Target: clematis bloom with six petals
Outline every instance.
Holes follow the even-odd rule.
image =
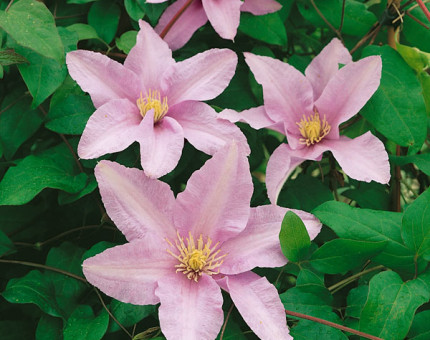
[[[211,107],[202,101],[212,99],[220,94],[228,85],[235,72],[237,57],[233,51],[226,49],[212,49],[180,62],[175,62],[168,46],[154,31],[148,23],[140,21],[140,30],[137,36],[136,45],[132,48],[123,65],[99,53],[83,50],[79,50],[68,53],[66,59],[70,75],[91,97],[96,109],[88,121],[78,146],[78,155],[85,159],[97,158],[105,154],[123,150],[136,141],[140,144],[142,167],[148,176],[158,178],[173,170],[180,159],[185,138],[196,148],[208,154],[212,154],[232,139],[237,140],[245,150],[249,152],[246,138],[234,124],[217,119],[217,114]]]
[[[390,168],[387,153],[382,142],[369,131],[354,139],[339,135],[339,125],[357,114],[378,88],[381,75],[382,64],[380,56],[370,56],[353,63],[349,52],[338,39],[333,39],[309,65],[303,74],[290,65],[276,59],[245,53],[245,59],[256,79],[263,86],[264,107],[255,108],[239,113],[232,110],[225,110],[218,116],[233,122],[245,121],[255,128],[269,127],[286,135],[289,144],[282,144],[274,151],[269,160],[266,172],[266,184],[271,202],[275,204],[284,183],[295,168],[305,160],[321,160],[324,151],[331,151],[345,173],[352,178],[368,182],[372,180],[384,184],[388,183],[390,178]],[[345,65],[339,70],[339,64]]]
[[[240,20],[240,11],[249,12],[255,15],[262,15],[278,11],[282,6],[274,0],[194,0],[175,22],[173,27],[169,30],[164,39],[173,50],[177,50],[186,44],[190,39],[196,30],[206,24],[208,20],[219,35],[225,39],[233,40],[236,35]],[[155,29],[158,33],[162,32],[175,16],[181,8],[189,2],[189,0],[178,0],[168,7],[162,15]],[[148,3],[160,3],[168,0],[147,0]]]
[[[101,161],[96,167],[95,172],[103,202],[109,215],[126,237],[129,243],[111,248],[83,262],[83,271],[88,281],[110,296],[127,303],[143,305],[161,303],[159,310],[160,327],[167,339],[201,340],[215,339],[223,323],[222,297],[221,288],[228,292],[240,313],[253,331],[262,339],[292,339],[288,332],[284,309],[275,287],[264,278],[250,271],[255,267],[279,267],[285,264],[286,260],[281,251],[278,237],[283,217],[288,209],[272,205],[249,208],[253,188],[247,157],[235,142],[224,147],[205,163],[201,169],[193,173],[188,182],[185,191],[177,195],[176,199],[167,184],[147,177],[141,170],[128,168],[110,161]],[[295,210],[303,220],[312,239],[320,230],[322,224],[311,214]]]

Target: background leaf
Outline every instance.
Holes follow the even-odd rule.
[[[296,262],[300,260],[305,256],[310,245],[310,238],[306,228],[304,224],[300,218],[292,211],[288,211],[285,215],[282,224],[279,236],[282,251],[289,261]]]

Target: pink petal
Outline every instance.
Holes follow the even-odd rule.
[[[124,150],[135,141],[138,136],[138,127],[142,119],[136,105],[132,103],[127,99],[115,99],[106,103],[98,108],[89,119],[83,133],[78,146],[78,154],[80,158],[87,159],[96,158],[108,153],[112,153]]]
[[[200,235],[209,236],[214,242],[223,241],[239,233],[245,228],[250,212],[249,208],[253,187],[247,158],[235,142],[222,148],[199,170],[194,172],[190,178],[184,191],[177,196],[174,218],[175,224],[182,235],[187,236],[189,231],[195,238]]]
[[[241,11],[245,12],[249,12],[255,15],[262,15],[275,12],[281,9],[282,7],[283,6],[274,0],[245,0],[244,3],[241,8]]]
[[[228,291],[236,307],[247,324],[258,337],[263,340],[292,340],[286,322],[285,310],[281,302],[276,288],[271,284],[264,277],[260,277],[256,274],[252,272],[245,273],[231,276],[227,276],[223,279],[217,281],[220,285]]]
[[[183,129],[185,138],[195,147],[199,150],[211,155],[228,143],[235,140],[245,152],[249,156],[250,150],[246,138],[237,126],[227,121],[221,119],[217,119],[217,114],[210,106],[204,103],[188,101],[177,105],[169,110],[169,115],[177,121]]]
[[[211,24],[215,30],[222,38],[226,39],[233,40],[236,35],[239,24],[240,18],[240,8],[243,3],[241,0],[202,0],[203,6],[207,16]]]
[[[270,200],[272,204],[276,204],[279,194],[284,184],[287,180],[296,167],[302,163],[306,159],[291,156],[292,152],[289,146],[285,144],[281,144],[272,154],[269,159],[266,170],[266,181],[267,193]]]
[[[328,82],[336,73],[339,69],[339,64],[343,64],[345,65],[352,62],[352,58],[348,50],[343,45],[339,39],[333,38],[329,44],[325,46],[323,50],[314,58],[306,69],[305,72],[306,77],[310,82],[312,84],[314,96],[314,100],[318,99],[323,91]]]
[[[328,140],[327,144],[334,156],[343,170],[348,176],[357,180],[368,182],[375,181],[386,185],[390,179],[390,167],[388,159],[388,155],[382,142],[369,131],[363,135],[353,139],[341,136],[339,140]]]
[[[331,130],[326,138],[337,139],[339,135],[339,124],[348,120],[358,112],[371,97],[378,87],[380,82],[382,64],[380,56],[371,56],[353,63],[349,63],[337,72],[330,80],[327,84],[323,92],[315,104],[321,116],[326,116],[328,122],[331,126]]]
[[[135,240],[133,242],[111,248],[93,257],[86,259],[83,263],[83,271],[87,280],[106,294],[122,302],[140,305],[155,304],[159,302],[159,298],[154,294],[157,287],[157,281],[162,277],[175,272],[174,266],[177,260],[172,257],[165,251],[164,244],[152,244],[144,240]]]
[[[170,106],[188,100],[209,100],[218,96],[227,87],[235,72],[237,61],[237,56],[233,51],[226,49],[211,49],[180,62],[176,63],[171,74],[166,79],[166,84],[169,89],[167,95]]]
[[[236,274],[251,270],[256,267],[279,267],[284,265],[288,262],[281,250],[279,240],[279,233],[281,228],[281,224],[286,211],[284,208],[272,205],[268,205],[255,208],[251,208],[251,214],[246,228],[238,235],[228,240],[222,244],[222,252],[227,254],[219,271],[224,274]]]
[[[208,20],[207,16],[203,8],[201,1],[193,1],[191,4],[183,13],[168,32],[164,38],[164,39],[172,50],[176,50],[184,46],[190,39],[196,30],[204,25]],[[168,7],[163,13],[155,29],[155,31],[159,34],[164,30],[167,25],[188,0],[178,0]]]
[[[166,237],[176,238],[176,232],[172,222],[173,207],[175,200],[173,193],[168,185],[160,181],[150,179],[140,170],[132,168],[127,168],[114,162],[103,160],[98,163],[95,169],[95,174],[99,187],[103,202],[110,217],[125,236],[129,242],[136,239],[144,239],[151,243],[154,239],[158,242]]]
[[[287,130],[294,131],[298,130],[296,123],[302,118],[303,114],[307,114],[312,113],[313,107],[313,95],[312,88],[306,77],[293,67],[279,60],[263,56],[259,56],[249,53],[244,53],[246,61],[258,82],[263,86],[264,104],[267,113],[273,121],[277,122],[284,121]]]
[[[181,272],[175,275],[171,275],[160,280],[156,293],[161,302],[159,310],[159,317],[161,329],[167,340],[211,340],[215,339],[222,326],[223,320],[223,314],[222,307],[223,299],[220,289],[216,283],[211,277],[204,275],[196,282],[189,280]]]
[[[172,52],[166,42],[162,40],[149,24],[141,19],[139,22],[140,30],[137,35],[136,44],[130,51],[123,65],[137,74],[141,78],[143,86],[140,90],[144,93],[150,89],[152,90],[160,88],[160,78],[175,62],[172,56]]]
[[[224,274],[239,274],[257,267],[279,267],[284,265],[288,262],[281,250],[279,240],[279,234],[282,222],[286,212],[291,210],[301,218],[307,229],[311,239],[315,238],[320,231],[322,225],[316,217],[309,213],[300,210],[288,209],[273,205],[265,205],[255,208],[251,208],[251,214],[245,230],[235,237],[228,240],[222,244],[222,252],[228,254],[225,258],[221,268],[220,272]]]
[[[132,103],[139,97],[140,85],[140,81],[136,74],[119,63],[111,59],[104,55],[91,51],[80,50],[69,52],[66,57],[66,60],[69,72],[71,76],[80,86],[82,90],[89,93],[96,108],[97,108],[113,99],[117,99],[128,98]]]
[[[138,140],[140,144],[141,156],[141,163],[146,175],[152,178],[158,178],[168,173],[174,169],[178,163],[181,156],[184,143],[184,133],[181,127],[176,120],[170,117],[165,117],[154,125],[153,120],[153,111],[151,110],[146,113],[141,125],[142,129],[142,134]]]
[[[277,123],[270,118],[266,112],[264,106],[259,106],[240,112],[234,111],[236,110],[226,109],[218,114],[218,118],[222,118],[234,123],[239,122],[247,123],[254,129],[268,128],[279,132],[285,135],[284,124],[282,123]]]

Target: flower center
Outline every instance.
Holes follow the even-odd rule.
[[[307,117],[304,115],[300,122],[295,123],[299,126],[299,130],[303,138],[299,139],[300,143],[309,146],[319,142],[330,132],[331,127],[326,120],[325,115],[321,122],[318,111],[315,109],[314,114]]]
[[[204,272],[207,275],[219,274],[219,268],[223,262],[223,259],[227,254],[219,256],[220,250],[218,249],[219,242],[212,246],[212,241],[208,236],[205,244],[202,235],[195,241],[190,232],[189,237],[185,239],[179,235],[178,231],[174,246],[167,237],[166,240],[173,250],[167,249],[165,250],[180,262],[176,266],[175,264],[176,272],[182,272],[189,279],[197,282]]]
[[[158,90],[153,91],[150,89],[147,94],[143,97],[141,92],[139,97],[136,102],[142,116],[143,118],[150,109],[154,110],[154,123],[158,122],[165,116],[168,111],[167,97],[163,97],[161,101],[161,96]]]

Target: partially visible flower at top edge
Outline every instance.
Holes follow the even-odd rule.
[[[196,148],[211,155],[234,138],[249,154],[249,147],[244,136],[238,127],[225,120],[219,120],[213,108],[201,101],[213,99],[225,89],[234,75],[237,63],[237,56],[233,51],[226,49],[211,49],[180,62],[175,61],[167,44],[154,31],[148,23],[141,21],[136,43],[127,56],[123,65],[99,53],[83,50],[68,52],[66,59],[70,75],[91,97],[96,109],[88,121],[78,146],[78,156],[85,159],[97,158],[105,154],[123,150],[136,141],[140,144],[142,167],[148,176],[158,178],[173,170],[180,159],[185,138]]]
[[[285,312],[276,289],[267,279],[252,272],[255,267],[281,267],[287,262],[280,249],[279,234],[283,218],[288,209],[272,205],[249,208],[253,187],[247,157],[234,141],[220,150],[189,178],[185,191],[175,196],[167,184],[158,180],[149,178],[140,170],[126,167],[110,161],[100,161],[96,167],[95,173],[106,211],[127,239],[128,243],[114,247],[84,261],[83,271],[88,281],[110,296],[123,302],[141,305],[161,303],[159,310],[160,328],[168,340],[196,340],[215,339],[223,323],[222,296],[220,287],[229,293],[236,307],[253,332],[262,339],[292,339],[287,328]],[[320,232],[321,224],[313,215],[298,210],[292,210],[303,220],[312,240]]]
[[[233,40],[236,35],[239,24],[241,11],[249,12],[255,15],[261,15],[275,12],[282,8],[280,4],[274,0],[194,0],[173,25],[164,38],[165,40],[173,50],[177,50],[186,44],[191,38],[195,31],[207,23],[208,19],[214,29],[222,38],[226,39]],[[178,0],[168,7],[162,15],[155,29],[157,33],[161,33],[178,12],[189,0]],[[168,0],[147,0],[148,3],[160,3]]]
[[[259,56],[245,52],[245,59],[256,79],[263,87],[264,106],[250,109],[239,113],[232,110],[225,110],[219,114],[220,118],[227,119],[232,122],[243,121],[257,129],[267,127],[283,133],[287,138],[288,144],[282,144],[274,151],[269,160],[266,172],[266,184],[271,202],[276,203],[284,183],[295,168],[305,160],[321,160],[324,151],[331,151],[344,172],[351,178],[367,182],[374,181],[384,184],[390,181],[390,167],[386,150],[383,143],[369,131],[354,139],[339,135],[339,125],[357,114],[378,88],[381,76],[382,62],[380,56],[370,56],[353,63],[349,52],[338,39],[333,39],[311,62],[303,74],[287,63],[268,57]],[[344,65],[339,70],[339,64]]]

